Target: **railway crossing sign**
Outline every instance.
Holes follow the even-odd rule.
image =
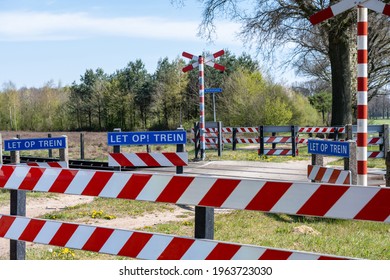
[[[390,5],[378,0],[343,0],[325,9],[318,12],[310,17],[310,22],[314,25],[318,24],[342,13],[356,6],[358,7],[357,42],[358,51],[357,52],[357,136],[357,181],[358,185],[367,185],[367,139],[368,97],[368,39],[368,13],[367,8],[379,13],[390,16]]]
[[[200,141],[201,159],[204,160],[205,158],[205,151],[206,147],[205,140],[205,114],[204,95],[205,91],[204,78],[204,64],[214,68],[220,71],[224,71],[225,67],[219,64],[215,63],[215,59],[219,57],[224,54],[224,49],[206,57],[200,56],[196,56],[192,54],[185,52],[182,53],[182,56],[190,59],[195,62],[186,66],[182,70],[183,72],[187,72],[192,70],[198,67],[199,71],[199,79],[198,81],[199,85],[200,119],[199,125],[200,135]]]

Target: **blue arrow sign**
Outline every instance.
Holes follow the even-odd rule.
[[[137,132],[108,132],[108,146],[125,145],[145,145],[168,144],[186,144],[186,131],[182,130],[176,131],[159,131]]]
[[[18,139],[4,140],[4,150],[7,151],[14,151],[29,150],[52,149],[62,149],[66,148],[66,138],[64,137],[55,137],[51,138],[38,138],[22,139]]]
[[[220,88],[206,88],[204,91],[204,93],[221,93],[222,91],[222,89]]]
[[[349,157],[350,155],[349,147],[349,143],[347,142],[329,141],[323,140],[317,140],[309,139],[308,142],[308,152],[312,154],[319,154],[332,156],[345,157]]]

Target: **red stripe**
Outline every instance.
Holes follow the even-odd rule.
[[[324,216],[343,194],[347,191],[349,187],[344,186],[340,185],[334,186],[327,185],[325,186],[320,186],[314,193],[310,198],[297,212],[297,214],[302,215]]]
[[[175,166],[186,166],[189,164],[183,160],[177,153],[161,153]]]
[[[36,162],[27,162],[26,164],[29,166],[33,166],[37,167],[40,165]]]
[[[245,208],[245,209],[249,210],[270,211],[272,208],[292,185],[292,183],[284,182],[266,182],[256,195],[251,201]]]
[[[370,158],[375,158],[379,156],[381,152],[370,152],[369,156],[367,157]]]
[[[315,25],[334,16],[333,12],[331,8],[332,7],[329,7],[315,14],[310,17],[310,22],[314,25]]]
[[[62,168],[61,164],[58,162],[47,162],[47,163],[50,167],[57,168]]]
[[[358,64],[367,64],[368,62],[368,51],[366,50],[360,49],[359,51],[358,49],[357,61],[358,59]]]
[[[4,237],[13,223],[16,218],[17,217],[9,216],[0,216],[0,237]]]
[[[384,14],[390,16],[390,5],[388,4],[386,4],[383,11]]]
[[[367,36],[368,34],[368,22],[366,21],[359,21],[357,25],[357,35],[360,36]]]
[[[368,106],[366,105],[357,105],[357,119],[368,119]]]
[[[282,150],[281,155],[286,155],[291,151],[287,149],[286,149],[284,150]]]
[[[190,59],[193,59],[194,55],[191,54],[186,52],[184,52],[183,51],[182,56]]]
[[[60,246],[64,247],[78,227],[78,225],[72,224],[63,223],[59,228],[56,233],[53,237],[49,243],[49,245],[53,245]]]
[[[368,141],[367,137],[367,133],[357,133],[357,147],[367,147],[367,141]]]
[[[110,153],[110,156],[121,166],[126,166],[133,167],[134,165],[131,161],[127,159],[125,155],[121,153]]]
[[[340,175],[341,171],[341,170],[336,169],[334,170],[333,170],[330,177],[328,182],[334,184],[335,184]]]
[[[180,260],[183,256],[185,254],[195,241],[195,240],[177,237],[174,237],[158,258],[158,260]]]
[[[215,63],[214,64],[213,68],[214,68],[220,71],[225,71],[225,67],[219,64]]]
[[[291,256],[292,252],[276,250],[272,249],[267,249],[261,256],[259,259],[260,260],[286,260]]]
[[[161,165],[160,163],[155,160],[151,154],[147,153],[137,153],[137,155],[147,166],[152,167],[160,167]]]
[[[224,50],[221,50],[213,54],[213,57],[216,58],[224,54],[225,53]]]
[[[367,170],[367,161],[357,161],[357,174],[362,175],[364,175],[368,173]]]
[[[23,190],[33,190],[33,189],[41,177],[45,169],[43,168],[38,168],[34,167],[32,168],[31,168],[20,185],[18,189]]]
[[[328,256],[321,256],[317,259],[320,260],[349,260],[346,258],[336,257]]]
[[[106,172],[96,171],[95,173],[81,194],[81,195],[98,196],[107,183],[114,173],[110,172]]]
[[[191,69],[195,69],[194,68],[192,64],[185,66],[182,70],[183,72],[187,72],[193,70]]]
[[[316,175],[314,180],[317,181],[321,181],[321,183],[324,177],[325,171],[326,173],[326,168],[320,167]]]
[[[218,243],[215,247],[206,258],[206,260],[231,260],[232,258],[241,247],[240,245],[232,244],[224,244]]]
[[[348,185],[352,184],[351,183],[350,178],[350,174],[349,172],[345,179],[343,183],[343,184]]]
[[[217,179],[216,181],[211,188],[199,203],[199,205],[204,206],[209,206],[220,207],[224,202],[230,195],[241,181],[242,180],[224,179]]]
[[[97,252],[101,249],[111,235],[114,230],[115,229],[101,228],[97,227],[93,232],[90,237],[87,241],[82,248],[82,250],[87,250]]]
[[[389,217],[390,213],[390,188],[381,188],[378,192],[366,205],[354,218],[355,219],[363,220],[384,221]]]
[[[0,188],[4,188],[4,187],[11,176],[15,169],[15,166],[8,166],[3,165],[0,169]]]
[[[153,235],[148,233],[134,232],[130,237],[126,243],[121,249],[118,254],[119,255],[131,257],[136,258],[141,251]]]
[[[176,203],[181,196],[183,194],[194,179],[195,178],[187,177],[173,176],[169,183],[168,184],[161,193],[156,200],[158,202],[165,202]]]
[[[153,175],[145,174],[132,174],[130,178],[121,191],[118,195],[117,198],[135,199],[143,189],[152,176]]]
[[[64,169],[63,171],[62,169],[57,178],[52,185],[48,191],[49,192],[64,193],[78,172],[77,170],[72,170]]]
[[[30,242],[33,242],[36,237],[46,222],[42,220],[39,220],[31,219],[27,226],[26,227],[23,232],[18,239],[18,240],[22,240]]]
[[[368,78],[366,77],[358,77],[357,80],[357,90],[360,91],[368,91]]]

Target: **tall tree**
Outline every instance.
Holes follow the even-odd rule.
[[[353,55],[352,51],[356,40],[355,32],[356,18],[356,12],[352,10],[344,13],[340,16],[335,17],[318,26],[313,27],[308,20],[311,15],[338,2],[337,0],[315,0],[311,1],[301,0],[259,0],[255,1],[223,0],[201,0],[204,4],[203,20],[201,24],[200,34],[212,34],[215,29],[214,20],[220,15],[226,16],[233,20],[241,22],[243,26],[241,35],[247,43],[253,42],[261,53],[271,56],[278,47],[293,43],[296,47],[290,57],[290,63],[314,54],[323,53],[327,56],[330,62],[332,93],[332,125],[343,125],[352,122],[352,95],[354,78],[353,71]]]

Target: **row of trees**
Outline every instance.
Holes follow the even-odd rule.
[[[0,95],[0,129],[5,130],[31,130],[44,131],[67,130],[89,130],[106,131],[118,127],[124,130],[144,130],[173,129],[182,124],[188,129],[199,117],[198,72],[194,71],[187,73],[182,72],[185,62],[178,58],[172,61],[165,58],[160,60],[154,73],[150,75],[141,60],[129,62],[126,67],[111,74],[105,73],[103,69],[88,70],[80,77],[80,81],[65,87],[48,83],[41,88],[24,88],[17,90],[12,83],[5,84]],[[261,73],[258,62],[245,54],[237,57],[226,50],[225,56],[221,57],[219,63],[226,66],[226,71],[222,73],[210,67],[205,68],[206,87],[221,87],[223,92],[216,95],[216,107],[218,119],[226,125],[282,125],[286,124],[307,125],[321,124],[321,119],[318,113],[310,104],[307,98],[273,82]],[[213,117],[211,96],[206,95],[206,120],[211,121]]]

